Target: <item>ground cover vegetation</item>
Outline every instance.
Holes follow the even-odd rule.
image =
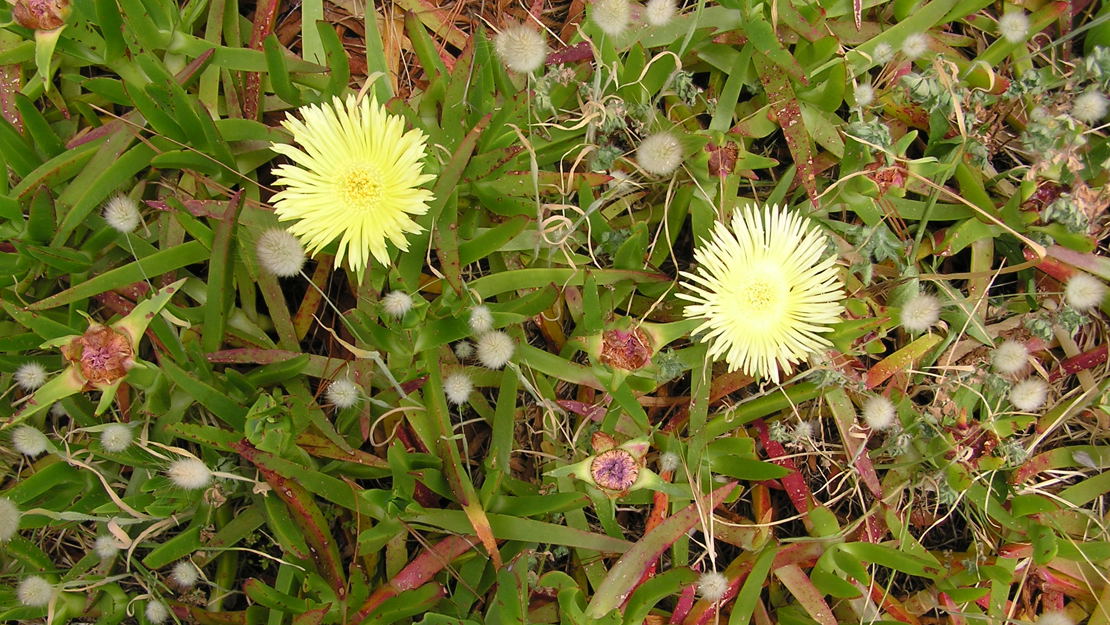
[[[1110,623],[1107,326],[1107,92],[1110,85],[1110,4],[1079,0],[804,0],[473,2],[322,0],[16,0],[0,7],[0,622],[30,623],[369,624],[582,624]]]

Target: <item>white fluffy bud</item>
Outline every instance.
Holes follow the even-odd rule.
[[[485,366],[494,369],[500,369],[508,363],[515,350],[515,345],[512,339],[508,334],[498,331],[484,333],[477,342],[477,353],[479,361]]]
[[[1045,404],[1048,394],[1048,386],[1043,380],[1031,377],[1019,382],[1012,387],[1009,396],[1010,401],[1017,410],[1024,412],[1035,412]]]
[[[26,425],[17,427],[12,433],[11,438],[13,447],[21,454],[31,457],[35,457],[45,452],[49,446],[49,442],[45,435],[35,427]]]
[[[636,160],[640,167],[647,173],[658,176],[666,176],[671,174],[682,164],[684,152],[681,142],[674,134],[668,131],[663,131],[651,135],[642,140],[636,151]]]
[[[211,472],[203,462],[194,458],[183,458],[173,462],[165,473],[178,487],[188,490],[204,488],[211,482],[212,476]]]
[[[384,312],[393,317],[399,318],[404,316],[413,306],[413,300],[411,296],[401,291],[391,291],[383,297],[381,301]]]
[[[547,57],[547,47],[542,33],[521,24],[513,24],[505,26],[494,38],[494,48],[497,55],[508,68],[513,71],[526,74],[534,72],[542,67]]]
[[[327,388],[325,394],[327,401],[340,409],[345,409],[353,406],[359,401],[361,394],[359,389],[355,383],[347,378],[341,378],[332,382]]]
[[[899,318],[901,325],[909,332],[918,333],[926,331],[939,321],[941,308],[939,300],[931,295],[920,293],[906,300],[902,306]]]
[[[1030,25],[1029,19],[1025,13],[1021,11],[1008,12],[998,20],[999,32],[1003,39],[1011,43],[1019,43],[1025,40],[1029,33]]]
[[[300,241],[293,235],[283,228],[272,228],[260,234],[256,246],[256,253],[258,261],[265,270],[279,277],[290,277],[298,275],[301,271],[306,261],[305,251]]]
[[[1072,106],[1071,115],[1075,118],[1089,124],[1093,124],[1105,117],[1110,107],[1106,96],[1099,92],[1094,90],[1089,90],[1076,98]]]
[[[895,423],[896,417],[896,412],[894,404],[887,398],[882,396],[872,396],[865,401],[861,410],[861,414],[865,422],[874,430],[885,430],[891,427]]]
[[[46,370],[40,363],[34,362],[27,362],[22,364],[18,367],[13,375],[14,382],[22,389],[26,391],[33,391],[44,385],[48,375]]]
[[[698,590],[700,595],[705,599],[711,602],[716,602],[723,598],[728,590],[728,579],[722,574],[718,572],[706,572],[701,575],[698,580]]]
[[[1075,273],[1068,281],[1064,293],[1067,304],[1076,310],[1087,311],[1099,306],[1105,297],[1107,290],[1106,285],[1096,278],[1086,273]]]
[[[648,0],[644,10],[644,16],[647,23],[652,26],[661,26],[667,24],[673,17],[676,11],[675,0]]]
[[[144,612],[147,620],[151,623],[157,625],[166,621],[169,616],[168,608],[161,601],[151,600],[147,602]]]
[[[102,559],[108,559],[116,555],[122,547],[119,541],[112,535],[101,535],[96,538],[94,545],[94,552]]]
[[[923,33],[912,33],[906,37],[902,44],[901,51],[909,60],[914,60],[925,54],[929,49],[929,37]]]
[[[170,577],[174,584],[183,589],[188,589],[195,585],[199,578],[199,572],[196,566],[187,560],[181,560],[174,565],[171,570]]]
[[[595,0],[591,6],[590,18],[605,34],[612,37],[619,36],[628,28],[631,14],[629,0]]]
[[[110,227],[121,233],[131,233],[138,227],[141,218],[137,203],[127,195],[116,195],[109,199],[103,209],[103,217]]]
[[[103,448],[107,451],[114,453],[118,453],[127,449],[131,444],[133,437],[132,431],[130,426],[120,423],[112,423],[105,427],[101,432],[100,441]]]
[[[446,376],[443,381],[443,390],[448,400],[453,404],[460,405],[468,401],[470,395],[473,390],[473,383],[469,375],[464,372],[459,371]]]
[[[7,542],[17,533],[21,516],[21,512],[16,504],[6,497],[0,497],[0,543]]]
[[[1029,355],[1028,349],[1024,343],[1014,340],[1006,340],[995,349],[992,356],[992,366],[998,372],[1004,374],[1013,374],[1018,372],[1026,367]]]
[[[20,603],[29,607],[44,607],[48,605],[53,597],[55,590],[53,585],[43,577],[34,575],[22,579],[17,589],[17,597]]]

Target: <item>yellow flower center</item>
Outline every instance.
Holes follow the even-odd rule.
[[[755,311],[764,310],[775,301],[776,293],[773,285],[767,280],[763,278],[756,278],[748,284],[741,294],[741,305],[746,309]]]
[[[376,203],[381,199],[383,190],[380,174],[373,167],[366,165],[357,165],[352,167],[341,176],[339,183],[340,192],[343,198],[348,204],[363,207]]]
[[[770,331],[783,323],[788,290],[784,280],[778,271],[754,268],[736,284],[733,313],[737,321],[750,328],[757,328],[761,331]]]

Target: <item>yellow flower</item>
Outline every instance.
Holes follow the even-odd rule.
[[[716,222],[710,239],[695,249],[694,258],[700,267],[694,272],[680,272],[689,281],[682,284],[693,294],[681,293],[677,296],[694,303],[684,309],[685,317],[705,320],[694,333],[704,333],[700,340],[709,343],[709,355],[715,359],[723,355],[731,371],[739,369],[757,379],[767,377],[778,383],[780,365],[786,374],[808,355],[831,345],[821,334],[827,332],[843,310],[841,302],[844,296],[837,276],[834,256],[826,254],[827,238],[813,228],[809,220],[777,206],[749,207],[734,213],[731,228],[723,222]]]
[[[424,229],[411,218],[427,212],[433,194],[420,186],[433,178],[421,170],[427,136],[417,128],[405,132],[403,118],[389,114],[373,99],[358,100],[350,94],[344,101],[337,97],[330,103],[303,106],[299,111],[302,122],[290,116],[283,123],[299,147],[280,143],[271,145],[274,151],[287,157],[294,163],[275,166],[276,185],[286,187],[273,197],[276,215],[283,221],[296,221],[287,228],[314,254],[337,239],[339,243],[335,261],[337,268],[345,258],[360,280],[372,256],[383,265],[389,263],[387,241],[403,251],[408,249],[407,235]]]

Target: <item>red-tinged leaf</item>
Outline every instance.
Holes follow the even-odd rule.
[[[1060,366],[1051,373],[1050,377],[1050,381],[1055,381],[1067,375],[1071,375],[1080,371],[1089,370],[1094,368],[1106,362],[1108,357],[1108,352],[1107,345],[1104,344],[1077,355],[1061,361]]]
[[[816,208],[818,204],[818,198],[814,157],[815,153],[812,138],[806,128],[798,102],[787,74],[763,54],[756,52],[752,57],[767,94],[772,113],[782,129],[795,164],[799,178],[812,204]]]
[[[308,610],[308,611],[293,617],[292,621],[292,625],[320,625],[331,608],[331,603],[324,606]]]
[[[562,408],[580,416],[588,418],[594,421],[600,421],[607,411],[604,406],[595,405],[575,400],[568,400],[558,399],[557,402]]]
[[[22,132],[23,128],[22,120],[15,105],[15,95],[20,92],[22,85],[22,72],[19,64],[7,64],[0,66],[0,113],[17,131]]]
[[[303,355],[298,352],[274,349],[238,348],[211,352],[206,355],[207,360],[212,363],[235,364],[258,364],[263,365],[284,362]]]
[[[323,437],[305,432],[297,437],[297,445],[307,453],[313,456],[333,459],[383,469],[390,469],[387,461],[379,457],[364,451],[354,449],[349,452],[339,448],[335,443]]]
[[[176,603],[168,605],[180,622],[193,623],[200,625],[245,625],[249,623],[247,611],[232,611],[210,612],[201,607]]]
[[[837,620],[825,600],[822,592],[818,590],[805,572],[798,565],[788,565],[774,570],[775,574],[812,618],[822,625],[837,625]]]
[[[234,445],[235,450],[242,457],[256,466],[266,481],[290,511],[292,518],[304,535],[319,573],[327,580],[338,597],[343,600],[346,596],[346,586],[337,546],[328,529],[328,523],[316,503],[312,495],[291,476],[285,477],[267,465],[271,455],[256,448],[245,439]]]
[[[768,429],[763,420],[759,419],[754,422],[760,441],[767,453],[768,458],[773,462],[791,471],[791,473],[781,478],[780,481],[796,509],[804,515],[812,508],[812,494],[802,475],[798,472],[796,464],[779,442],[770,439]]]
[[[1057,245],[1051,245],[1046,250],[1048,258],[1058,260],[1093,274],[1105,280],[1110,280],[1110,259],[1093,254],[1080,252]]]
[[[695,602],[695,597],[696,585],[690,585],[683,588],[677,603],[669,621],[669,625],[676,625],[685,619],[689,613]]]
[[[863,440],[851,435],[851,430],[855,422],[855,410],[843,389],[835,388],[826,393],[826,398],[830,405],[841,438],[858,473],[872,495],[878,500],[882,501],[883,493],[879,479],[864,445]]]
[[[361,607],[352,622],[360,622],[367,617],[386,600],[404,591],[416,588],[430,580],[453,560],[469,550],[479,542],[476,537],[452,535],[424,551],[388,582],[376,590]]]
[[[596,619],[602,617],[622,604],[635,588],[642,577],[642,573],[669,547],[721,503],[735,490],[737,482],[730,482],[709,494],[705,509],[700,509],[698,500],[666,520],[636,543],[612,567],[598,588],[585,611],[585,616]]]
[[[252,21],[254,27],[251,34],[250,49],[257,50],[262,50],[263,42],[272,32],[278,10],[281,4],[280,0],[262,0],[257,3]],[[260,109],[262,81],[260,72],[248,72],[246,76],[246,86],[243,94],[242,109],[243,117],[252,120],[258,119]]]
[[[546,65],[555,65],[571,63],[581,61],[592,60],[593,56],[593,51],[589,42],[581,42],[574,45],[553,52],[548,55],[546,61]]]
[[[939,334],[927,334],[910,343],[871,367],[867,374],[866,381],[866,388],[872,389],[883,383],[896,373],[910,368],[931,349],[941,342],[942,338]]]
[[[1043,258],[1038,257],[1036,251],[1027,247],[1023,252],[1026,259],[1037,263],[1036,268],[1042,272],[1064,284],[1076,271],[1056,258],[1051,258],[1047,257]]]
[[[869,584],[869,590],[872,601],[880,605],[895,620],[912,625],[921,625],[920,621],[915,615],[911,613],[880,584]]]

